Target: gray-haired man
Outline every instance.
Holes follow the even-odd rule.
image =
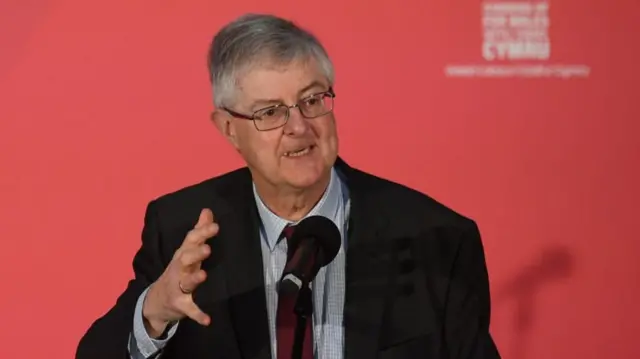
[[[315,214],[331,219],[340,232],[343,242],[336,258],[319,272],[312,283],[313,311],[310,342],[305,344],[310,356],[326,359],[411,358],[500,358],[489,332],[490,308],[488,276],[477,224],[421,193],[350,167],[338,155],[338,140],[333,109],[335,100],[333,64],[317,38],[288,21],[271,15],[246,15],[227,25],[214,37],[208,61],[216,106],[211,121],[247,163],[246,167],[165,195],[148,203],[140,248],[133,261],[135,276],[112,309],[93,324],[79,343],[76,359],[119,358],[283,358],[277,347],[285,342],[279,329],[277,284],[287,260],[287,241],[282,239],[283,229]]]

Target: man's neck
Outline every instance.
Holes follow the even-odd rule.
[[[308,188],[303,189],[281,188],[270,184],[264,181],[255,181],[256,190],[262,201],[268,209],[281,218],[294,222],[298,221],[306,216],[320,200],[328,188],[330,181],[331,175],[330,173],[312,186]]]

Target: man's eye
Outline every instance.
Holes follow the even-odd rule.
[[[305,105],[308,106],[315,106],[319,104],[320,100],[320,99],[316,97],[312,97],[306,100],[305,101]]]
[[[274,108],[269,108],[259,111],[258,116],[258,117],[266,119],[269,118],[276,117],[280,116],[281,112],[281,109],[277,107],[272,107]]]

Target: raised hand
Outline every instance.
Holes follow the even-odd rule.
[[[193,301],[192,293],[198,285],[206,279],[206,272],[201,269],[201,262],[210,255],[211,248],[205,242],[218,233],[219,227],[214,221],[214,216],[210,209],[203,209],[196,225],[186,236],[181,246],[175,253],[171,261],[161,276],[150,287],[143,308],[143,316],[145,320],[145,326],[150,337],[157,338],[163,333],[169,323],[188,317],[203,325],[209,325],[211,319]]]

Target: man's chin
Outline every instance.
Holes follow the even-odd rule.
[[[286,182],[292,187],[301,190],[307,189],[328,181],[330,173],[325,172],[323,166],[317,165],[318,166],[304,168],[304,167],[289,170],[285,177]]]
[[[322,179],[321,176],[313,175],[308,175],[306,176],[297,176],[294,178],[288,178],[286,182],[287,182],[290,187],[300,190],[303,190],[314,187],[316,185],[321,182]]]

